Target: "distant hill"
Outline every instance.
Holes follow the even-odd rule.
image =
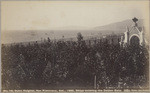
[[[66,27],[61,27],[53,28],[53,30],[66,30],[64,31],[73,30],[86,30],[93,29],[93,28],[81,26],[64,26]]]
[[[125,20],[120,22],[112,23],[107,25],[95,27],[94,29],[96,30],[103,31],[113,31],[122,33],[123,32],[126,30],[126,26],[130,27],[129,28],[133,25],[133,22],[130,18],[129,20]],[[139,27],[143,26],[144,24],[143,20],[144,21],[143,19],[139,19],[138,22],[137,22]]]
[[[11,31],[7,32],[7,31],[0,34],[2,35],[1,42],[3,43],[26,42],[33,41],[37,41],[47,39],[48,36],[51,39],[61,39],[63,35],[65,39],[66,38],[76,38],[78,32],[82,32],[81,33],[85,38],[89,36],[96,36],[100,34],[104,35],[107,34],[116,33],[114,34],[122,33],[126,31],[126,26],[131,27],[133,23],[134,22],[130,19],[131,20],[126,20],[119,22],[108,24],[109,25],[100,26],[92,28],[77,26],[73,26],[63,27],[57,28],[53,30],[44,30],[38,31],[34,30],[30,31]],[[139,19],[138,24],[139,26],[143,26],[143,19]]]

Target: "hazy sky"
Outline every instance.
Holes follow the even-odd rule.
[[[70,1],[59,1],[55,2],[49,1],[24,1],[18,2],[20,1],[13,2],[7,1],[3,1],[1,4],[1,25],[2,31],[9,30],[47,30],[52,29],[57,27],[76,26],[92,27],[99,26],[128,19],[135,17],[142,19],[148,18],[149,14],[148,10],[149,6],[149,5],[148,1],[120,1],[112,1],[114,2],[106,1],[97,1],[93,2],[89,1],[87,2],[83,1],[73,2],[75,1],[68,2]]]

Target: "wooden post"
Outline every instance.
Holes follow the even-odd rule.
[[[94,77],[94,89],[96,89],[96,74]]]

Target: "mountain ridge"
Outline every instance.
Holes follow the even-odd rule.
[[[133,22],[132,20],[124,20],[124,21],[112,23],[107,25],[101,26],[97,26],[92,28],[84,29],[86,27],[80,27],[81,29],[78,28],[78,26],[74,26],[70,27],[70,25],[67,29],[67,27],[63,27],[65,28],[60,30],[55,29],[57,30],[35,30],[21,31],[17,30],[19,31],[12,31],[8,32],[6,31],[2,32],[2,37],[1,39],[2,43],[8,42],[6,43],[22,42],[35,41],[43,39],[47,39],[47,37],[50,37],[52,39],[61,39],[63,35],[66,38],[70,38],[74,37],[75,38],[78,32],[82,32],[81,33],[84,37],[89,36],[94,36],[100,34],[98,33],[102,33],[103,35],[107,34],[116,33],[114,34],[122,33],[126,31],[126,26],[128,26],[130,28],[132,26]],[[143,19],[139,19],[138,24],[139,26],[143,26]]]
[[[94,28],[94,29],[99,30],[115,30],[113,31],[117,30],[121,30],[122,31],[126,29],[126,26],[130,27],[129,28],[135,23],[131,20],[128,19],[123,21],[107,24],[109,25],[99,26]],[[144,20],[143,19],[139,19],[137,23],[139,27],[143,26],[144,22]]]

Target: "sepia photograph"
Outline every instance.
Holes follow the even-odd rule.
[[[123,92],[143,91],[150,92],[149,73],[149,49],[150,41],[149,43],[150,10],[149,12],[150,4],[150,0],[126,0],[122,1],[116,0],[109,0],[105,1],[101,0],[102,1],[1,1],[1,40],[1,91],[4,93],[22,93],[27,91],[32,93],[59,92],[68,92],[72,91],[72,93],[77,92],[107,92],[109,91],[114,92],[118,91]]]

